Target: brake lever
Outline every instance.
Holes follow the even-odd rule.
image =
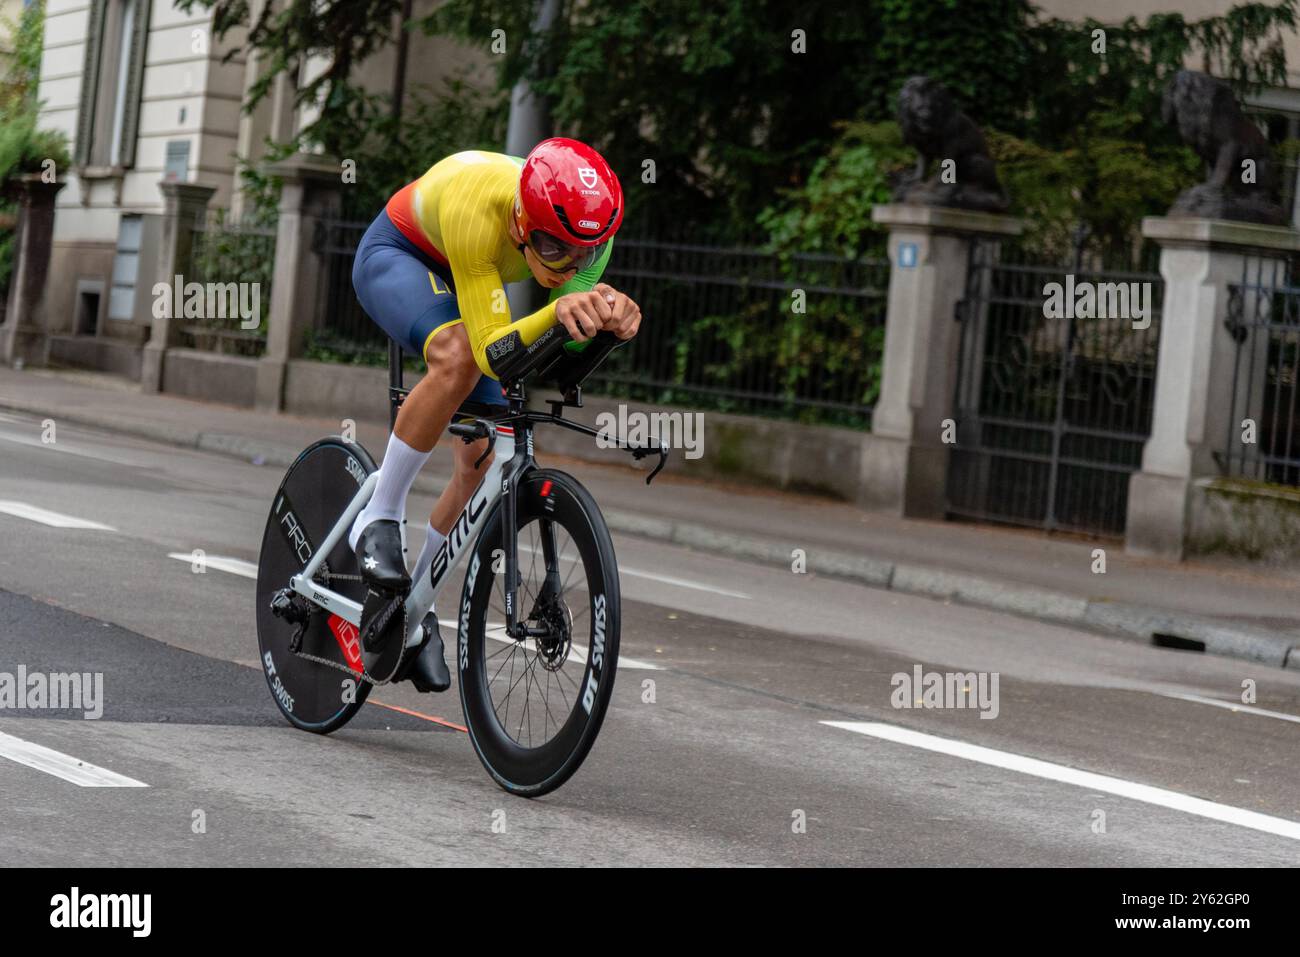
[[[494,450],[497,432],[495,424],[486,420],[479,419],[471,423],[455,423],[449,426],[449,431],[460,438],[464,443],[469,444],[485,437],[490,440],[484,452],[475,463],[474,468],[476,472],[483,462]]]
[[[480,420],[480,424],[485,428],[486,436],[489,440],[484,452],[479,457],[474,465],[474,470],[477,472],[482,464],[494,451],[496,442],[496,427],[492,423]]]
[[[668,458],[668,449],[666,443],[661,439],[658,449],[642,448],[637,448],[632,450],[634,460],[639,460],[655,452],[659,454],[659,462],[652,470],[645,480],[648,486],[665,466]]]

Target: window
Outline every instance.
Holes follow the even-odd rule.
[[[143,220],[140,215],[122,215],[119,224],[119,232],[113,267],[111,287],[109,294],[107,317],[112,320],[129,321],[133,318],[136,288],[139,272],[139,261]]]
[[[138,127],[140,97],[147,37],[150,0],[91,0],[75,158],[79,166],[120,168],[133,166]]]

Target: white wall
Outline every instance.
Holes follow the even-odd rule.
[[[1246,0],[1089,0],[1084,5],[1075,0],[1032,0],[1045,16],[1070,21],[1078,21],[1088,18],[1104,23],[1119,23],[1131,16],[1142,22],[1155,13],[1181,13],[1186,20],[1191,21],[1222,15],[1230,8],[1243,4]],[[1300,86],[1300,35],[1288,34],[1283,38],[1288,64],[1289,86]],[[1199,69],[1200,63],[1187,62],[1188,68]]]
[[[68,185],[60,194],[55,225],[55,241],[112,242],[116,237],[119,212],[162,212],[162,200],[157,184],[163,179],[167,141],[185,139],[191,142],[187,180],[217,186],[216,205],[227,205],[233,180],[234,132],[238,113],[243,62],[238,58],[227,64],[218,63],[221,51],[213,48],[209,16],[199,11],[189,16],[174,8],[171,0],[153,0],[141,95],[139,131],[134,168],[126,171],[120,186],[113,180],[81,181],[73,170],[67,173]],[[88,0],[48,0],[44,53],[41,73],[42,125],[64,130],[74,147],[90,7]]]
[[[63,171],[69,183],[59,196],[55,228],[55,243],[115,241],[120,212],[157,213],[163,209],[158,185],[164,174],[167,141],[184,139],[190,141],[189,181],[217,187],[212,206],[229,207],[236,182],[235,154],[240,147],[242,93],[252,74],[242,54],[223,64],[223,53],[243,41],[243,31],[232,31],[220,45],[211,36],[210,15],[198,10],[188,15],[175,8],[172,0],[153,0],[143,79],[135,167],[125,172],[120,185],[114,180],[80,180],[74,171]],[[44,51],[41,72],[42,125],[63,130],[74,147],[91,0],[48,0]],[[408,96],[427,84],[437,86],[445,75],[471,66],[483,84],[491,81],[486,55],[450,41],[416,32],[411,37],[407,84]],[[243,149],[255,158],[262,154],[262,138],[271,127],[274,96],[266,98],[252,119],[243,118]],[[366,86],[386,92],[391,89],[394,52],[390,47],[358,67],[358,76]],[[418,0],[416,14],[428,11],[433,0]],[[0,0],[5,5],[22,0]]]

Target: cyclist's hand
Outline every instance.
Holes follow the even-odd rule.
[[[639,306],[629,297],[605,283],[597,283],[592,290],[601,295],[609,305],[611,310],[610,317],[603,328],[612,332],[620,339],[629,340],[637,334],[641,318]]]
[[[606,326],[611,314],[611,306],[606,298],[594,291],[585,291],[564,295],[556,300],[556,314],[558,320],[570,334],[574,341],[585,342]]]

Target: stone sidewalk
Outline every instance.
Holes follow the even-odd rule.
[[[545,430],[538,431],[541,461],[578,473],[597,498],[613,530],[752,561],[790,567],[798,548],[810,573],[837,576],[880,587],[1073,625],[1138,641],[1197,648],[1283,667],[1300,668],[1300,569],[1229,562],[1175,562],[1127,557],[1118,541],[1094,541],[979,525],[901,519],[818,498],[695,479],[682,474],[678,458],[647,488],[643,470],[622,453],[592,449],[592,462],[545,455]],[[301,448],[320,436],[340,432],[338,420],[269,414],[139,391],[133,384],[102,374],[65,371],[0,369],[0,409],[227,455],[275,468],[287,467]],[[450,444],[441,442],[417,488],[436,492],[450,469]],[[356,438],[378,458],[387,434],[383,423],[360,422]],[[1106,573],[1094,574],[1094,549],[1105,549]],[[582,409],[568,413],[581,421]]]

